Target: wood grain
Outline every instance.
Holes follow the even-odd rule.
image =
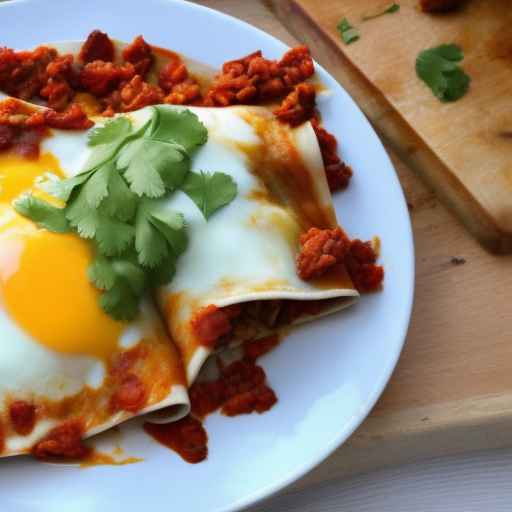
[[[463,9],[451,15],[431,16],[418,11],[417,0],[403,0],[400,12],[362,23],[361,19],[364,14],[378,11],[390,3],[382,0],[323,2],[315,0],[269,0],[282,21],[297,35],[311,45],[318,60],[326,65],[353,96],[376,127],[406,162],[425,179],[436,192],[459,216],[471,232],[492,251],[512,252],[512,110],[510,101],[512,78],[512,12],[499,0],[473,0]],[[415,58],[422,49],[451,42],[459,44],[465,52],[464,67],[472,79],[469,95],[454,103],[440,103],[415,75]],[[361,37],[356,44],[343,45],[336,29],[337,22],[345,16],[361,30]]]
[[[415,306],[406,345],[397,368],[386,390],[370,416],[349,440],[325,462],[295,485],[302,488],[371,469],[414,459],[500,446],[512,445],[510,430],[512,419],[512,373],[510,369],[512,358],[512,256],[492,256],[475,241],[388,145],[388,150],[395,166],[409,204],[415,238],[417,274]],[[200,0],[201,3],[246,20],[292,45],[298,43],[260,1],[243,2],[238,0]],[[451,262],[453,256],[465,258],[465,264],[456,265]],[[324,61],[328,70],[332,72],[333,66]],[[317,56],[319,48],[313,44],[313,50]]]

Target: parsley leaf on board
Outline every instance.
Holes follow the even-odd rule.
[[[18,212],[34,221],[40,226],[56,232],[75,231],[80,237],[92,240],[96,248],[96,255],[88,270],[89,279],[101,292],[100,305],[112,317],[119,320],[132,320],[137,314],[141,298],[148,289],[168,283],[174,276],[178,257],[186,250],[188,239],[183,215],[164,206],[165,197],[180,187],[185,190],[207,218],[236,197],[237,186],[230,176],[222,173],[194,173],[190,171],[192,153],[207,140],[207,130],[191,111],[158,106],[151,108],[151,119],[134,132],[129,118],[120,116],[91,131],[88,143],[92,150],[83,172],[73,177],[62,180],[48,174],[38,186],[66,203],[65,208],[60,208],[31,195],[21,196],[14,205]]]
[[[366,21],[374,19],[387,14],[391,14],[399,11],[400,9],[400,5],[396,3],[392,3],[392,4],[388,6],[388,7],[381,11],[373,14],[366,15],[362,17],[362,21]]]
[[[451,102],[459,99],[467,93],[471,79],[458,64],[464,59],[463,51],[456,44],[447,44],[421,51],[416,60],[416,70],[418,77],[426,83],[432,91],[434,95],[443,102]]]
[[[231,202],[237,194],[237,186],[231,176],[221,172],[209,173],[201,171],[198,173],[190,172],[182,186],[182,190],[190,197],[201,211],[206,220],[207,220],[220,208]]]
[[[70,230],[69,224],[65,214],[65,209],[56,207],[47,202],[29,194],[25,194],[13,202],[13,208],[21,215],[29,218],[39,226],[53,232],[60,233],[64,233]]]
[[[348,45],[356,41],[360,38],[360,33],[356,28],[352,26],[346,17],[338,23],[337,28],[340,34],[340,36],[344,43]]]

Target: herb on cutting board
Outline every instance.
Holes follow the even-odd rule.
[[[445,44],[440,46],[424,50],[419,54],[416,60],[416,72],[419,78],[425,82],[432,91],[435,96],[443,102],[450,102],[458,100],[467,93],[471,79],[458,64],[464,59],[464,54],[460,47],[454,44]]]
[[[340,34],[340,36],[344,43],[348,45],[358,40],[360,37],[359,31],[354,27],[350,23],[346,17],[338,23],[337,28]]]
[[[366,21],[374,19],[382,16],[387,14],[391,14],[399,11],[400,9],[400,5],[396,3],[393,3],[382,11],[372,14],[366,15],[362,17],[362,21]]]

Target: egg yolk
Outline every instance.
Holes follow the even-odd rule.
[[[63,176],[58,160],[50,153],[46,153],[35,159],[31,159],[23,158],[13,153],[7,152],[8,153],[0,152],[0,202],[10,202],[15,199],[23,193],[33,188],[36,179],[43,176],[47,172],[51,172],[59,176]]]
[[[0,278],[0,300],[3,310],[35,341],[49,349],[67,354],[85,355],[105,359],[116,350],[125,324],[115,321],[102,310],[98,303],[100,292],[88,281],[87,270],[93,256],[91,244],[74,234],[57,234],[38,228],[30,221],[16,214],[9,203],[20,194],[32,188],[34,180],[49,170],[56,173],[56,159],[50,155],[43,155],[37,160],[27,160],[11,155],[0,155]]]

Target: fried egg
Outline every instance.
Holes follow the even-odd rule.
[[[102,310],[98,301],[100,293],[88,280],[87,269],[94,256],[93,245],[73,234],[57,234],[40,228],[14,211],[11,202],[26,191],[50,199],[37,185],[50,173],[61,178],[80,172],[88,157],[87,133],[55,131],[42,141],[38,159],[26,159],[11,151],[0,153],[0,430],[7,431],[0,456],[27,452],[39,438],[66,416],[79,416],[84,420],[87,433],[95,433],[132,416],[125,411],[109,412],[108,401],[112,385],[112,366],[121,353],[143,346],[144,366],[151,369],[151,376],[144,367],[138,372],[144,384],[148,384],[146,405],[140,413],[176,404],[185,406],[158,417],[160,421],[187,411],[188,402],[183,375],[173,348],[158,317],[149,302],[145,303],[137,320],[130,323],[116,321]],[[20,436],[10,430],[8,406],[15,399],[35,404],[38,414],[36,425],[31,434]],[[60,411],[57,419],[46,414],[64,400],[68,400],[69,415]],[[94,410],[101,403],[100,411]]]

